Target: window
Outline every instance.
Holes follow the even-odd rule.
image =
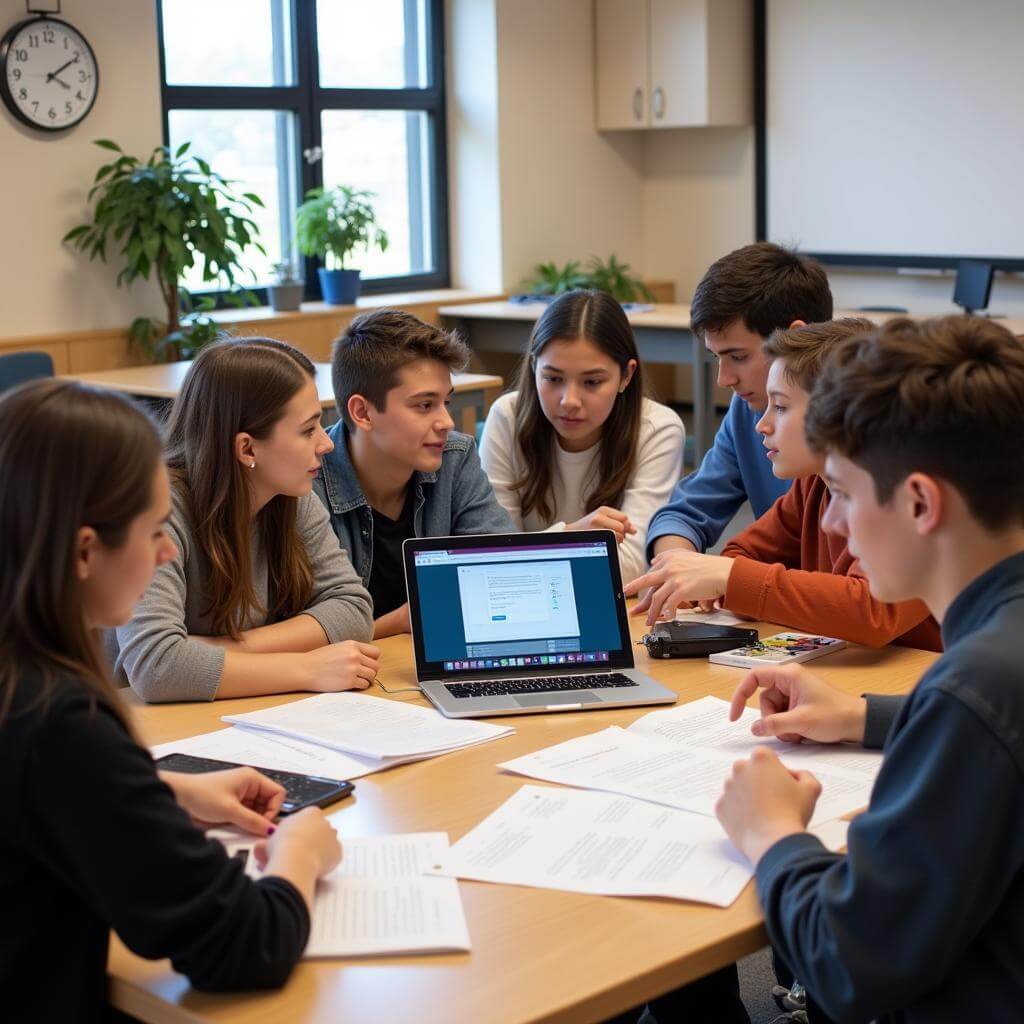
[[[165,140],[172,150],[186,141],[222,175],[235,181],[238,192],[254,191],[265,204],[255,215],[267,256],[250,248],[244,257],[256,287],[267,284],[273,262],[301,260],[294,248],[294,211],[308,188],[343,184],[372,191],[379,224],[389,235],[389,249],[355,254],[367,293],[448,285],[447,191],[442,0],[182,0],[158,0]],[[320,298],[315,261],[305,260],[303,268],[308,298]],[[182,283],[196,291],[208,288],[196,276]]]

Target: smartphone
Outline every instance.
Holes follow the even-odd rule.
[[[279,814],[285,816],[309,806],[324,807],[350,795],[354,788],[354,783],[288,772],[256,767],[257,771],[283,786],[287,792]],[[233,769],[243,765],[179,753],[171,753],[156,759],[155,763],[159,770],[195,774]]]

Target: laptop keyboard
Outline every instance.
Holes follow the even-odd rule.
[[[622,673],[602,673],[604,674],[562,676],[538,678],[493,680],[446,684],[446,689],[455,698],[498,696],[545,692],[599,689],[637,686],[638,684]]]

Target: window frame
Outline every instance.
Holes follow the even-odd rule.
[[[169,145],[169,115],[172,110],[244,110],[283,111],[296,118],[298,146],[292,157],[292,171],[301,199],[309,189],[323,185],[323,155],[310,164],[303,152],[322,148],[321,115],[325,110],[422,111],[431,117],[432,130],[428,144],[429,222],[433,229],[433,269],[424,273],[362,279],[361,295],[445,288],[450,285],[450,263],[445,50],[443,0],[422,0],[425,10],[427,86],[412,88],[327,88],[320,85],[315,0],[290,0],[293,23],[290,35],[296,84],[277,86],[202,86],[168,84],[162,10],[165,0],[156,0],[163,143]],[[318,275],[319,259],[297,256],[305,282],[304,301],[322,300]],[[218,308],[228,307],[226,289],[193,293],[216,297]],[[262,305],[270,304],[266,288],[254,286],[251,290]],[[282,13],[281,0],[273,5]]]

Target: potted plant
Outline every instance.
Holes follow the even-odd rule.
[[[621,303],[633,303],[641,301],[653,302],[653,295],[644,283],[638,278],[631,275],[629,265],[618,261],[613,253],[606,262],[597,257],[593,257],[589,260],[586,272],[589,287],[608,293]]]
[[[581,268],[580,261],[569,261],[561,267],[554,261],[537,264],[534,268],[534,276],[523,283],[530,296],[543,297],[553,297],[569,291],[589,287],[589,277]]]
[[[108,244],[118,245],[124,264],[117,276],[117,285],[156,276],[166,308],[164,320],[141,316],[131,323],[131,343],[152,359],[188,357],[216,336],[217,327],[207,314],[216,304],[208,295],[196,301],[179,282],[185,272],[199,263],[203,281],[230,289],[227,300],[236,306],[257,301],[251,292],[237,286],[236,279],[244,270],[240,256],[249,244],[264,253],[258,239],[258,228],[248,214],[263,202],[253,193],[234,194],[231,182],[214,172],[206,161],[196,156],[185,157],[191,145],[186,142],[172,154],[167,147],[156,147],[145,162],[126,153],[112,140],[100,139],[95,144],[118,155],[98,170],[87,200],[98,196],[91,220],[70,230],[62,240],[106,262]]]
[[[273,265],[275,279],[269,286],[268,290],[272,308],[276,311],[294,311],[300,308],[305,283],[297,276],[294,263],[289,260],[283,260]]]
[[[323,264],[318,271],[324,301],[330,304],[353,304],[358,296],[360,287],[360,270],[345,267],[351,253],[358,248],[368,250],[374,246],[385,252],[389,243],[386,232],[376,226],[376,214],[370,201],[375,193],[344,186],[338,186],[330,190],[315,188],[308,192],[296,215],[296,241],[302,255],[319,258]]]

